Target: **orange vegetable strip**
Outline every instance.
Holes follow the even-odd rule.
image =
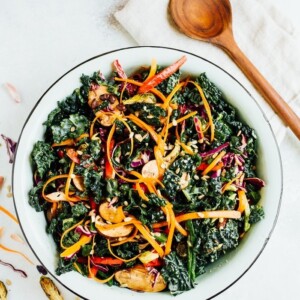
[[[43,187],[42,192],[42,196],[44,199],[45,200],[49,202],[56,202],[54,201],[53,201],[47,198],[47,196],[45,194],[45,190],[48,185],[53,181],[58,180],[56,179],[68,178],[69,175],[65,174],[61,175],[54,176],[47,180]]]
[[[150,70],[148,75],[145,81],[147,81],[147,80],[155,75],[157,68],[157,64],[156,59],[152,59]]]
[[[138,179],[130,179],[123,176],[116,171],[113,165],[110,152],[110,146],[112,139],[116,127],[115,122],[112,126],[107,139],[107,143],[106,148],[107,158],[110,165],[117,175],[119,177],[125,181],[133,183],[135,183],[139,181]]]
[[[180,82],[182,83],[178,83],[167,97],[166,102],[162,105],[164,106],[162,106],[165,110],[173,98],[174,96],[178,91],[179,90],[187,83],[183,82]]]
[[[238,210],[241,214],[242,213],[245,211],[245,212],[249,212],[249,204],[246,196],[245,191],[241,190],[238,190],[238,195],[239,203]]]
[[[75,144],[75,143],[74,139],[68,139],[59,143],[54,143],[50,146],[52,147],[67,146],[74,146]]]
[[[84,219],[82,220],[69,228],[65,230],[61,236],[60,241],[60,246],[62,249],[66,249],[69,248],[63,245],[63,240],[66,234],[75,228],[83,223]]]
[[[15,253],[22,256],[25,259],[31,264],[33,265],[34,264],[26,255],[21,252],[7,247],[2,244],[0,244],[0,249],[4,249],[3,250],[8,252]]]
[[[74,142],[77,142],[84,138],[89,137],[89,134],[88,133],[84,133],[82,134],[74,140],[76,141]]]
[[[138,93],[145,93],[147,92],[159,84],[163,81],[168,78],[173,74],[186,62],[187,58],[185,55],[178,60],[155,75],[150,78],[147,79],[139,89]]]
[[[142,188],[141,187],[139,182],[137,182],[136,185],[136,190],[137,190],[139,195],[143,200],[148,201],[149,199],[145,194]]]
[[[142,129],[149,132],[149,133],[155,142],[158,143],[160,137],[158,135],[152,127],[144,122],[134,115],[132,114],[126,117],[131,120],[138,126]]]
[[[205,175],[211,171],[220,161],[222,158],[226,153],[226,151],[221,151],[217,156],[206,168],[206,169],[203,170],[201,174],[204,175]]]
[[[124,259],[118,256],[112,251],[110,241],[111,240],[107,239],[107,243],[108,249],[111,255],[116,258],[124,262],[129,262],[137,259],[140,255],[140,253],[133,257],[129,259]]]
[[[126,79],[115,77],[114,79],[115,81],[119,81],[133,84],[139,86],[139,87],[143,85],[143,83],[136,81],[132,79]],[[157,96],[164,102],[166,101],[166,97],[158,90],[154,88],[153,87],[150,91],[155,95]]]
[[[148,231],[141,223],[140,223],[135,224],[135,225],[139,231],[143,236],[151,245],[157,252],[161,258],[162,257],[164,256],[164,252],[160,245],[158,244],[154,238]]]
[[[241,217],[241,213],[239,211],[235,210],[218,210],[214,211],[210,211],[194,212],[184,214],[176,217],[177,222],[182,222],[193,219],[197,219],[218,218],[225,218],[238,219]],[[162,222],[152,224],[152,228],[154,229],[166,226],[168,225],[166,221]]]
[[[70,185],[72,178],[73,173],[75,165],[75,163],[73,160],[70,166],[69,174],[66,182],[65,189],[65,194],[68,201],[78,201],[78,199],[73,197],[70,197],[69,194]]]
[[[99,279],[96,277],[95,276],[92,271],[91,269],[90,262],[90,256],[88,256],[88,265],[89,277],[100,283],[105,283],[111,280],[115,275],[116,274],[114,274],[109,277],[105,279]]]
[[[179,123],[180,123],[185,120],[197,114],[197,112],[195,111],[190,113],[186,115],[185,115],[182,117],[176,120],[177,125]],[[168,125],[168,127],[169,129],[174,126],[172,122],[171,124]]]
[[[212,116],[211,111],[209,104],[201,87],[200,86],[200,85],[193,81],[188,81],[191,83],[196,87],[202,99],[204,107],[206,111],[209,121],[209,123],[211,131],[211,136],[210,141],[212,142],[214,139],[214,125]]]
[[[166,208],[169,212],[170,220],[170,225],[167,240],[165,247],[165,255],[167,255],[171,252],[171,248],[173,240],[175,229],[175,215],[173,210],[170,204],[171,203],[167,203]]]
[[[223,185],[221,189],[221,193],[223,194],[232,184],[234,182],[240,178],[243,173],[244,172],[240,172],[236,177],[232,179],[228,182]]]
[[[5,208],[4,207],[0,205],[0,211],[1,211],[9,217],[16,223],[19,224],[18,219],[10,212]]]
[[[132,218],[132,219],[128,221],[124,221],[119,223],[110,224],[100,225],[100,224],[96,222],[95,225],[95,227],[99,230],[105,230],[112,229],[120,227],[127,225],[134,224],[134,225],[139,224],[141,224],[142,223],[138,220],[134,218]]]
[[[92,237],[90,236],[82,235],[79,240],[79,241],[74,244],[63,251],[60,255],[60,257],[67,257],[75,253],[80,250],[81,246],[88,244],[91,241]]]

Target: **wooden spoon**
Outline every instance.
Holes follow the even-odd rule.
[[[231,6],[229,0],[170,0],[169,5],[170,13],[175,23],[183,33],[192,38],[212,43],[216,45],[227,52],[227,53],[239,67],[243,72],[283,121],[288,126],[300,140],[300,119],[295,113],[243,53],[238,46],[235,41],[232,30],[232,17]]]

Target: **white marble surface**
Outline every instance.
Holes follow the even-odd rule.
[[[47,0],[43,1],[33,0],[11,0],[0,2],[0,132],[17,140],[21,129],[31,109],[42,94],[54,81],[73,66],[93,56],[113,49],[137,45],[134,41],[114,19],[113,13],[125,4],[127,0],[96,1],[98,0]],[[300,265],[299,255],[300,243],[299,229],[300,195],[299,171],[300,163],[300,142],[289,132],[280,147],[283,162],[284,180],[284,190],[281,210],[277,224],[269,243],[255,264],[237,283],[216,298],[221,300],[236,299],[255,300],[273,299],[277,300],[300,299],[299,283]],[[23,278],[6,267],[0,265],[0,280],[8,283],[9,299],[47,299],[38,283],[40,275],[35,268],[16,255],[7,253],[0,249],[0,259],[11,262],[28,272],[28,278]],[[5,177],[4,186],[0,192],[0,204],[13,211],[13,200],[8,194],[8,189],[11,184],[11,167],[8,163],[5,146],[1,138],[0,157],[0,175]],[[0,238],[0,242],[12,248],[22,250],[36,263],[38,263],[28,247],[11,239],[11,234],[21,234],[20,228],[2,213],[0,219],[0,227],[4,227],[4,234]],[[300,2],[294,1],[275,0],[272,2],[291,18],[300,32]],[[12,82],[20,91],[22,102],[17,104],[11,98],[3,86],[5,82]],[[77,298],[60,286],[62,293],[66,300]]]

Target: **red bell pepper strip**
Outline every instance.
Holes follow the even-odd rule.
[[[90,268],[90,272],[88,277],[91,278],[95,277],[98,271],[98,268],[94,266],[91,266]]]
[[[91,257],[91,261],[95,264],[110,265],[119,265],[123,263],[123,261],[117,258],[105,257],[97,257],[93,256],[95,257]]]
[[[204,162],[202,162],[197,168],[197,170],[203,171],[204,170],[207,168],[209,164],[208,164]],[[212,167],[212,171],[216,171],[220,169],[224,166],[223,162],[219,162],[213,169]]]
[[[184,56],[177,61],[171,65],[167,67],[155,75],[151,77],[144,81],[143,85],[139,88],[138,93],[146,93],[166,79],[170,77],[173,74],[186,62],[187,58],[188,57]]]
[[[145,192],[143,193],[148,193],[149,192],[147,187],[144,183],[140,183],[140,185],[141,189]],[[137,190],[137,188],[136,184],[133,184],[133,189],[136,190]]]
[[[163,262],[160,258],[157,258],[143,265],[146,267],[157,267],[162,266]]]

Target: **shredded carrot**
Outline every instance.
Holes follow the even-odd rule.
[[[137,259],[140,255],[140,253],[133,257],[129,259],[124,259],[118,256],[112,251],[110,241],[111,240],[107,239],[107,243],[108,249],[111,255],[116,258],[124,262],[129,262]]]
[[[148,75],[145,81],[147,81],[147,80],[155,75],[157,68],[157,64],[156,59],[152,59],[150,70]]]
[[[145,194],[145,193],[141,187],[139,182],[137,182],[136,185],[136,190],[137,190],[139,195],[143,200],[148,201],[149,199]]]
[[[57,175],[52,177],[47,180],[42,189],[42,197],[48,202],[52,202],[52,203],[56,201],[53,201],[48,198],[47,199],[47,195],[45,195],[45,191],[48,185],[52,182],[58,179],[68,178],[68,175],[66,174],[62,174],[64,175]]]
[[[143,83],[136,81],[132,79],[128,79],[115,77],[114,80],[117,81],[125,82],[133,84],[139,86],[139,87],[143,85]],[[164,102],[166,101],[166,97],[158,90],[156,88],[152,88],[150,91],[155,95],[157,96]]]
[[[134,123],[142,129],[149,132],[149,133],[155,142],[158,143],[159,137],[159,136],[152,127],[144,122],[134,115],[132,114],[130,114],[127,118],[134,122]]]
[[[221,160],[226,153],[226,151],[221,151],[211,163],[202,171],[202,175],[205,175],[211,171]]]
[[[245,212],[244,211],[248,213],[250,209],[249,206],[249,205],[245,192],[242,190],[238,190],[238,198],[239,200],[238,211],[241,213]]]
[[[241,171],[236,177],[232,179],[228,182],[222,186],[221,191],[222,195],[226,190],[230,189],[229,188],[233,183],[234,182],[240,178],[243,173]]]
[[[63,240],[66,234],[75,228],[83,223],[84,219],[80,221],[74,225],[64,231],[61,236],[60,241],[60,246],[62,249],[66,249],[69,248],[63,245]]]
[[[168,105],[169,105],[173,98],[176,93],[187,83],[184,82],[180,82],[182,83],[177,83],[174,88],[169,95],[168,95],[166,100],[164,104],[163,103],[163,108],[166,109]]]
[[[167,202],[167,204],[165,208],[167,209],[169,214],[170,220],[170,225],[168,233],[167,241],[165,247],[165,255],[167,255],[171,252],[171,248],[173,240],[175,229],[175,215],[173,210],[171,204]]]
[[[68,139],[66,140],[65,140],[59,143],[54,143],[51,145],[52,147],[67,146],[74,146],[75,144],[75,143],[74,139]]]
[[[33,265],[34,264],[26,255],[21,252],[7,247],[2,244],[0,244],[0,248],[8,252],[14,253],[18,254],[28,261],[29,263]]]
[[[206,111],[209,121],[210,128],[211,132],[211,136],[210,141],[212,142],[214,139],[214,125],[212,116],[210,107],[208,102],[202,89],[199,84],[193,81],[188,81],[191,83],[196,87],[200,95],[203,102],[204,107]]]
[[[177,222],[183,222],[188,220],[197,219],[218,218],[227,218],[238,219],[241,217],[241,213],[239,211],[235,210],[218,210],[214,211],[210,211],[194,212],[184,214],[176,217]],[[152,228],[154,229],[164,227],[168,225],[169,224],[166,221],[152,224]]]
[[[113,126],[112,126],[108,136],[107,141],[106,149],[108,162],[114,171],[117,175],[119,177],[125,181],[133,183],[135,183],[139,181],[138,179],[130,179],[125,177],[118,173],[114,167],[112,162],[110,150],[110,146],[112,139],[113,135],[115,131],[116,126],[114,122]]]
[[[66,249],[60,255],[60,257],[67,257],[74,254],[75,253],[79,250],[80,250],[81,246],[88,244],[91,241],[92,237],[90,236],[82,235],[79,240],[79,241],[75,243],[71,246]]]
[[[75,165],[75,163],[73,160],[72,163],[71,163],[69,172],[65,187],[65,194],[68,201],[78,201],[78,198],[70,197],[69,194],[70,185],[72,178],[73,173]],[[79,199],[82,200],[83,200],[83,198]]]
[[[164,256],[164,252],[160,245],[158,244],[154,238],[148,231],[141,223],[140,223],[135,224],[135,225],[139,231],[143,236],[155,250],[156,250],[160,257],[162,257]]]
[[[88,133],[84,133],[79,136],[80,137],[75,138],[75,141],[76,143],[80,141],[81,139],[89,137],[89,134]]]
[[[197,111],[193,111],[193,112],[187,114],[180,118],[176,120],[176,123],[175,127],[178,123],[180,123],[189,118],[197,114]],[[172,122],[171,124],[168,125],[168,127],[169,129],[174,126]]]
[[[4,207],[0,205],[0,211],[1,211],[9,217],[16,223],[19,224],[18,219],[10,212],[5,208]]]

